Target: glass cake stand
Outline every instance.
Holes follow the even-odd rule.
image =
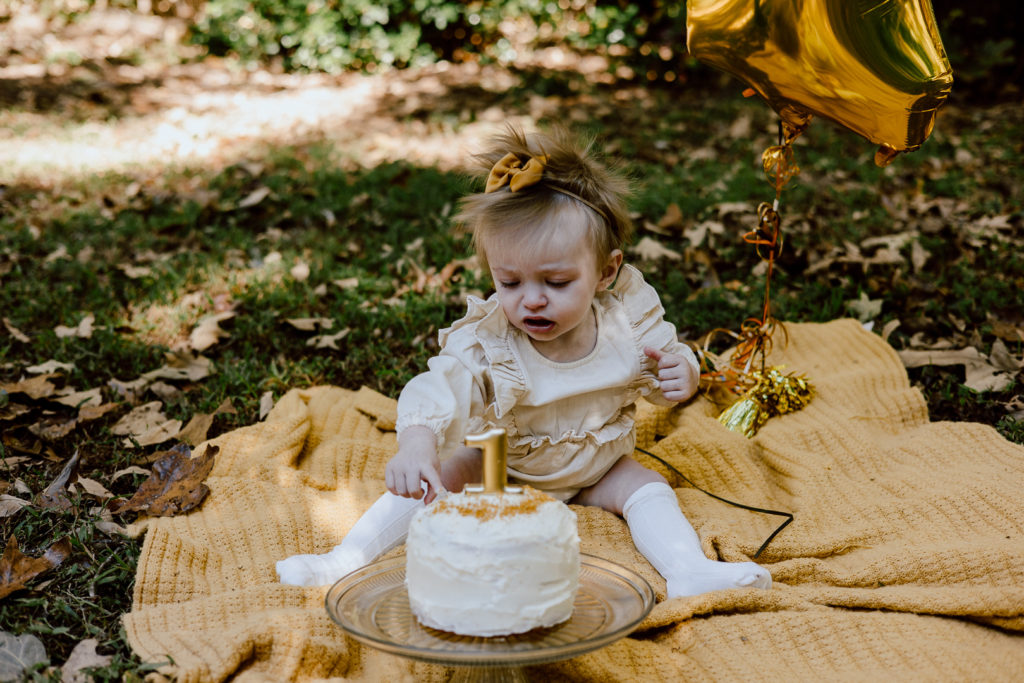
[[[654,604],[654,594],[646,580],[630,570],[607,560],[584,554],[581,558],[580,580],[572,617],[562,624],[515,635],[496,637],[461,636],[421,625],[411,611],[405,584],[405,556],[375,562],[343,577],[329,589],[325,601],[328,614],[345,632],[360,642],[391,654],[443,665],[456,667],[452,681],[527,681],[522,667],[568,659],[603,647],[629,634],[647,616]]]

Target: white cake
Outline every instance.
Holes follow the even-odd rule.
[[[463,635],[490,636],[514,634],[561,623],[571,616],[578,586],[580,563],[576,515],[564,504],[528,486],[520,493],[452,493],[418,512],[410,527],[406,545],[406,583],[413,614],[426,626]]]

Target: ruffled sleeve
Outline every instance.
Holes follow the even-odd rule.
[[[443,460],[450,456],[462,443],[463,437],[469,431],[471,416],[481,414],[486,404],[488,391],[487,360],[483,350],[476,338],[475,327],[491,311],[488,303],[474,297],[470,299],[467,315],[439,333],[441,352],[428,361],[428,370],[412,379],[403,389],[398,400],[398,417],[395,430],[400,434],[406,428],[416,425],[425,426],[433,431],[437,439],[439,457]]]
[[[652,347],[665,352],[683,356],[690,365],[695,375],[699,374],[699,364],[691,348],[678,340],[675,326],[664,319],[665,312],[656,290],[644,281],[642,274],[635,268],[629,265],[623,265],[613,293],[625,308],[635,343],[642,373],[636,386],[648,400],[659,405],[674,405],[675,402],[664,399],[659,388],[657,363],[643,353],[644,347]]]

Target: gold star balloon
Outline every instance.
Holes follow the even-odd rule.
[[[687,42],[690,53],[702,61],[736,75],[751,86],[780,116],[790,137],[796,137],[814,116],[830,119],[879,145],[874,161],[883,167],[899,153],[916,150],[930,135],[938,107],[944,102],[952,86],[952,71],[939,36],[930,0],[687,0]]]

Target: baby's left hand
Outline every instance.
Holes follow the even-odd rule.
[[[644,352],[648,357],[657,362],[659,370],[658,375],[661,392],[667,400],[679,402],[687,400],[696,392],[699,379],[698,373],[683,355],[666,353],[652,347],[645,347]]]

